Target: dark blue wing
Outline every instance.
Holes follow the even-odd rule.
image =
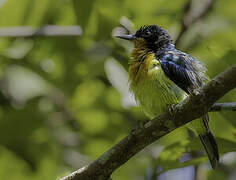
[[[168,51],[164,52],[161,54],[156,55],[157,59],[159,59],[162,68],[166,76],[170,79],[179,87],[187,93],[189,93],[194,89],[202,86],[202,85],[207,79],[204,73],[205,73],[205,67],[201,62],[186,54],[182,52],[175,50],[171,50],[173,51]]]

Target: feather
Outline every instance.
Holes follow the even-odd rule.
[[[206,82],[207,78],[204,74],[206,70],[204,66],[201,62],[194,58],[182,52],[175,49],[171,49],[171,50],[166,49],[161,52],[156,53],[156,57],[160,62],[162,68],[166,76],[171,80],[179,87],[187,93],[189,94],[192,90],[198,88],[202,86],[204,82]]]

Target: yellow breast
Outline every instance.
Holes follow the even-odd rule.
[[[146,114],[148,116],[151,118],[164,111],[169,104],[175,104],[179,102],[183,99],[184,92],[167,77],[162,69],[159,61],[155,58],[155,54],[150,52],[145,52],[145,48],[140,50],[134,49],[130,63],[129,69],[130,85],[130,89],[134,94],[136,99],[139,103]]]

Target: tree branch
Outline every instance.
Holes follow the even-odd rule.
[[[6,27],[0,28],[0,37],[23,37],[42,36],[78,36],[82,35],[82,30],[80,26],[62,26],[52,25],[48,25],[40,28],[36,28],[29,26],[11,27]]]
[[[63,178],[60,180],[107,180],[114,171],[123,164],[140,151],[150,144],[179,127],[195,119],[200,117],[209,111],[212,106],[217,100],[223,96],[229,91],[236,87],[236,66],[233,66],[210,81],[207,85],[200,89],[199,89],[198,93],[192,94],[182,102],[174,107],[172,113],[168,112],[164,113],[150,121],[149,121],[143,126],[138,128],[131,131],[130,134],[123,139],[102,155],[99,158],[89,165],[83,168],[76,171],[70,175]]]
[[[187,2],[184,7],[183,10],[183,16],[181,22],[181,29],[176,39],[175,44],[177,47],[179,44],[180,40],[184,34],[189,29],[191,25],[195,23],[204,17],[209,13],[212,8],[215,1],[216,0],[208,0],[205,4],[204,8],[196,14],[192,14],[191,16],[191,8],[192,0],[187,0]]]

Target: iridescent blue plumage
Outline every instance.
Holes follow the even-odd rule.
[[[203,64],[199,61],[187,54],[175,49],[173,45],[168,46],[168,47],[161,50],[156,53],[156,58],[160,61],[161,65],[162,68],[165,73],[171,80],[188,94],[194,89],[201,87],[203,84],[207,79],[205,75],[204,74],[206,70]]]

